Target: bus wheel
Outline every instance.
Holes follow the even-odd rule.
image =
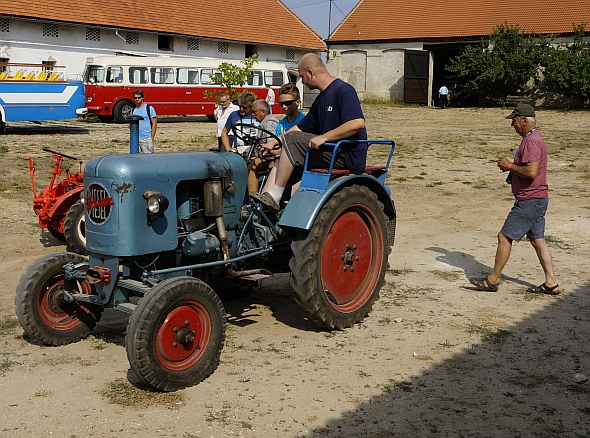
[[[132,109],[133,110],[134,106],[132,103],[126,100],[119,101],[114,107],[113,113],[115,120],[120,123],[124,123],[128,121],[124,118],[131,114]]]

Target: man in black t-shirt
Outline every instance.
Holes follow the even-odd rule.
[[[305,118],[281,137],[284,147],[284,153],[279,165],[274,186],[267,192],[261,194],[251,193],[250,197],[257,200],[270,209],[279,210],[279,202],[289,179],[296,167],[303,165],[307,150],[311,148],[309,160],[309,167],[328,167],[333,150],[319,151],[319,147],[327,142],[336,142],[343,139],[356,140],[367,139],[364,117],[356,91],[351,85],[331,75],[327,70],[320,57],[314,54],[305,54],[298,65],[298,71],[304,85],[311,89],[319,89],[320,93]],[[358,174],[363,172],[366,162],[367,144],[354,144],[340,149],[334,165],[337,168],[349,169]],[[268,143],[262,147],[270,150],[277,144],[276,140]]]

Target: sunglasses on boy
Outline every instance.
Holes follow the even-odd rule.
[[[296,102],[296,99],[292,100],[280,101],[277,103],[282,106],[289,106]]]

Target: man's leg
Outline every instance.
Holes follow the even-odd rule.
[[[530,241],[537,254],[540,263],[545,275],[545,285],[549,288],[551,288],[557,284],[557,281],[555,277],[552,261],[552,257],[549,249],[544,238],[538,239],[531,239]]]
[[[495,284],[499,283],[503,269],[507,262],[511,254],[512,244],[512,240],[500,232],[498,235],[498,245],[496,254],[495,259],[493,271],[489,274],[487,278],[489,282]]]

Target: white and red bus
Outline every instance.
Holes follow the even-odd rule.
[[[132,94],[135,89],[142,89],[145,93],[147,102],[154,107],[158,115],[206,115],[211,118],[216,106],[215,98],[205,96],[204,91],[214,92],[224,87],[212,84],[211,77],[222,73],[217,69],[222,62],[229,62],[239,64],[239,60],[207,58],[136,57],[132,56],[106,56],[100,57],[88,58],[83,76],[88,112],[96,114],[102,121],[113,121],[124,122],[126,117],[135,106]],[[278,102],[278,90],[283,83],[296,82],[297,76],[281,63],[259,62],[251,68],[252,74],[244,88],[256,94],[259,99],[265,99],[267,94],[265,84],[270,84],[274,91]],[[280,107],[275,103],[272,113],[281,113]]]

